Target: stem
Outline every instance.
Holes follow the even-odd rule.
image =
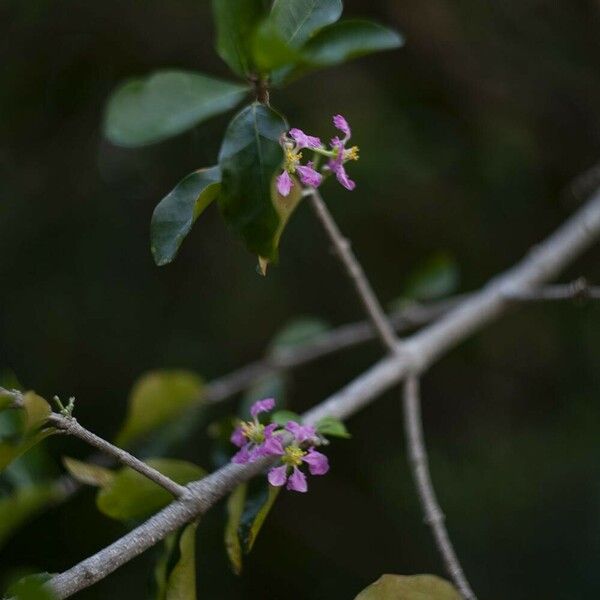
[[[511,305],[506,296],[510,289],[513,293],[525,291],[555,276],[596,240],[600,235],[600,191],[591,200],[518,264],[469,297],[435,323],[403,342],[410,347],[410,352],[387,356],[343,388],[303,415],[303,421],[312,425],[327,416],[344,419],[355,413],[373,401],[382,392],[397,384],[408,375],[415,362],[423,369],[449,350],[505,313]],[[144,523],[90,557],[53,578],[46,584],[59,599],[66,598],[102,579],[183,525],[196,519],[240,483],[249,479],[269,465],[262,461],[245,465],[227,465],[201,480],[188,484],[189,494],[171,504]]]
[[[333,248],[347,272],[364,307],[368,317],[371,321],[381,341],[391,354],[396,354],[399,350],[398,340],[394,331],[362,268],[351,249],[350,243],[342,234],[317,189],[311,189],[309,193],[315,214],[322,224],[332,244]]]
[[[107,454],[113,457],[119,462],[131,468],[162,487],[172,494],[176,498],[182,497],[186,492],[186,488],[175,482],[158,471],[132,455],[123,449],[117,447],[84,428],[79,424],[75,418],[54,413],[49,418],[50,424],[67,434],[72,435]]]
[[[466,600],[477,600],[466,578],[450,539],[444,522],[445,518],[436,496],[430,473],[424,438],[420,404],[419,383],[418,379],[411,375],[405,380],[403,401],[406,440],[412,473],[424,515],[424,520],[431,529],[438,549],[448,573],[462,596]]]

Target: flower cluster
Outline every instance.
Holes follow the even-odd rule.
[[[284,150],[284,168],[282,172],[277,178],[277,190],[283,196],[288,196],[294,184],[292,175],[296,174],[303,185],[315,188],[321,184],[326,176],[333,173],[341,185],[350,191],[354,189],[356,185],[354,181],[349,178],[344,165],[348,160],[358,160],[358,146],[346,147],[351,137],[351,130],[347,121],[342,115],[335,115],[332,120],[334,125],[343,135],[342,139],[338,136],[331,138],[329,149],[324,146],[319,138],[305,134],[302,130],[294,128],[284,135],[281,142]],[[313,159],[305,164],[300,164],[303,157],[301,150],[308,150],[313,152]],[[324,158],[328,161],[319,169],[320,161]]]
[[[305,473],[299,468],[306,464],[311,475],[324,475],[329,471],[328,458],[314,448],[321,440],[315,428],[309,425],[303,425],[294,421],[288,421],[284,428],[274,423],[265,426],[258,421],[258,414],[272,410],[276,404],[272,398],[255,402],[251,408],[252,420],[240,423],[231,435],[231,442],[240,449],[232,458],[232,462],[240,464],[250,463],[265,457],[279,457],[280,463],[269,470],[268,480],[271,485],[279,487],[287,484],[287,489],[299,492],[307,492],[307,482]]]

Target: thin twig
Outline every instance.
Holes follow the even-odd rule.
[[[582,277],[568,284],[554,285],[545,286],[534,289],[521,292],[517,294],[507,294],[507,299],[520,302],[559,301],[565,301],[572,300],[576,301],[595,300],[600,300],[600,287],[590,286],[586,279]]]
[[[445,518],[437,499],[430,473],[424,437],[420,404],[419,383],[418,378],[412,375],[405,380],[403,400],[405,432],[408,453],[413,477],[423,512],[425,521],[431,529],[439,551],[447,571],[462,596],[466,600],[477,600],[466,578],[447,531],[445,524]]]
[[[519,264],[488,283],[484,288],[470,296],[438,321],[403,341],[403,353],[384,358],[336,393],[303,415],[303,421],[312,425],[327,416],[344,419],[354,414],[373,401],[383,392],[403,380],[408,374],[422,371],[451,349],[507,311],[511,304],[506,298],[506,293],[525,291],[554,277],[567,265],[588,248],[600,235],[600,190],[594,197],[542,243],[536,246]],[[188,485],[190,494],[172,503],[147,521],[100,551],[69,569],[53,577],[47,584],[60,600],[96,583],[182,526],[200,516],[238,484],[251,478],[267,466],[263,461],[245,465],[229,464],[203,479]]]
[[[63,432],[78,438],[114,458],[119,462],[131,468],[162,487],[172,494],[176,498],[183,496],[186,492],[186,488],[175,482],[147,464],[132,455],[126,451],[112,444],[81,426],[74,417],[62,415],[57,413],[52,413],[48,420],[51,425]]]
[[[364,307],[367,314],[385,347],[393,354],[398,353],[399,345],[394,329],[390,323],[366,276],[362,267],[352,251],[350,243],[342,234],[317,189],[311,189],[309,194],[312,206],[316,215],[322,224],[333,246],[334,250],[347,272],[355,287],[357,293]]]

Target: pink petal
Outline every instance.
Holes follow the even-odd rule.
[[[270,437],[263,443],[261,447],[264,455],[273,456],[278,455],[280,456],[284,454],[284,449],[282,445],[281,440],[277,437]]]
[[[231,433],[230,441],[235,445],[240,448],[246,444],[247,440],[242,431],[242,427],[238,427]]]
[[[271,437],[276,429],[277,429],[278,425],[277,423],[271,423],[265,427],[264,432],[265,437],[267,438]]]
[[[292,475],[288,479],[287,489],[290,490],[304,493],[307,491],[307,487],[306,476],[296,467],[294,467]]]
[[[251,455],[249,451],[247,446],[244,446],[232,457],[231,462],[238,464],[245,464],[251,461]]]
[[[285,197],[289,195],[293,185],[293,181],[290,176],[288,172],[284,170],[277,178],[277,189],[280,195]]]
[[[313,149],[321,147],[321,141],[318,137],[312,136],[306,134],[301,130],[297,128],[294,128],[289,131],[290,136],[293,138],[297,145],[301,148],[309,148]]]
[[[277,487],[283,486],[287,479],[287,468],[284,464],[283,466],[273,468],[269,471],[268,476],[268,480],[271,485]]]
[[[267,412],[273,409],[275,405],[275,400],[272,398],[256,401],[251,407],[250,412],[253,418],[254,417],[263,412]]]
[[[354,190],[356,186],[356,183],[348,177],[347,173],[343,165],[339,164],[335,170],[336,176],[339,182],[342,186],[350,191]]]
[[[294,435],[295,439],[298,443],[302,443],[316,436],[316,431],[314,427],[307,425],[302,425],[296,422],[292,421],[288,421],[285,427],[286,430],[290,432]]]
[[[312,475],[323,475],[327,473],[329,469],[329,464],[327,456],[311,448],[308,453],[301,459],[309,465],[309,470]]]
[[[321,184],[322,180],[322,175],[313,168],[313,164],[314,163],[310,162],[305,166],[300,165],[296,167],[300,180],[304,185],[312,187],[317,187]]]
[[[343,116],[338,114],[333,117],[333,122],[334,126],[342,132],[346,138],[349,138],[351,134],[351,131],[348,123]]]

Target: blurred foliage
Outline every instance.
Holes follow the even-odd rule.
[[[11,367],[29,390],[78,397],[77,417],[101,435],[112,437],[124,419],[131,382],[157,368],[189,369],[209,380],[261,356],[281,325],[300,314],[313,314],[335,325],[361,318],[361,310],[309,211],[300,205],[282,240],[282,259],[265,280],[253,273],[254,259],[228,234],[213,204],[204,210],[202,227],[189,237],[173,265],[157,270],[148,251],[152,209],[185,174],[215,162],[226,120],[223,116],[155,147],[125,151],[102,140],[101,126],[106,98],[121,81],[160,69],[203,70],[226,80],[227,68],[212,50],[213,31],[209,2],[14,0],[0,4],[4,39],[0,99],[0,334],[0,370]],[[406,34],[403,50],[365,58],[338,69],[316,72],[273,94],[294,124],[312,132],[327,128],[331,113],[345,112],[362,155],[353,172],[359,187],[351,194],[328,184],[322,192],[385,303],[403,294],[408,273],[434,252],[445,251],[460,265],[461,291],[469,291],[509,265],[571,213],[600,179],[596,168],[572,187],[572,180],[596,164],[600,155],[600,7],[596,1],[377,0],[369,2],[345,1],[347,17],[371,17]],[[425,423],[434,478],[454,542],[475,589],[486,599],[587,598],[600,594],[598,515],[600,495],[597,443],[600,335],[598,306],[525,306],[452,352],[430,371],[423,385]],[[203,598],[275,598],[282,588],[301,599],[352,598],[383,573],[443,573],[419,511],[406,465],[397,392],[392,391],[351,421],[352,439],[330,445],[331,472],[301,497],[281,493],[239,578],[232,574],[222,542],[225,510],[211,511],[199,526],[200,551],[197,556]],[[94,495],[86,492],[32,522],[0,552],[2,576],[24,566],[60,571],[115,539],[124,528],[91,509]],[[287,407],[299,413],[342,386],[381,356],[374,343],[302,368],[290,376]],[[84,599],[122,597],[124,589],[150,590],[153,555],[148,554],[78,596]],[[200,428],[182,452],[182,459],[209,465],[211,442]],[[596,247],[564,276],[600,281],[600,254]],[[46,442],[51,455],[85,458],[87,449],[76,441],[56,436]],[[3,474],[1,493],[13,490]]]

